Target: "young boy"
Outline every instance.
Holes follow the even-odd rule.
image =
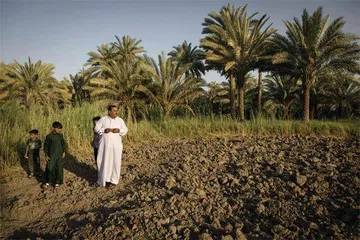
[[[45,170],[43,187],[46,188],[48,187],[50,182],[53,183],[55,188],[58,188],[63,182],[63,159],[65,156],[65,152],[67,152],[67,145],[65,141],[64,136],[60,132],[62,128],[62,124],[59,122],[53,122],[52,126],[54,131],[47,135],[45,140],[44,147],[45,156],[47,160],[46,170]]]
[[[100,135],[96,132],[95,131],[95,127],[97,123],[101,117],[99,116],[92,118],[93,122],[93,129],[94,135],[92,143],[92,146],[94,150],[94,154],[95,164],[97,164],[97,159],[98,151],[100,143],[101,135]]]
[[[38,137],[38,133],[39,133],[37,129],[34,129],[29,132],[30,136],[30,139],[28,139],[26,145],[27,145],[25,155],[25,159],[28,159],[28,164],[30,172],[28,176],[30,178],[31,178],[35,175],[40,177],[40,158],[39,153],[41,146],[41,141]]]

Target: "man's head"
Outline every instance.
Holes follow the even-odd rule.
[[[118,110],[116,106],[114,105],[110,105],[108,108],[108,115],[112,118],[116,118],[117,116],[117,112]]]
[[[32,129],[34,130],[29,131],[30,137],[32,139],[36,139],[38,136],[38,130],[36,129]]]
[[[55,133],[59,133],[61,130],[63,126],[62,125],[60,122],[55,121],[54,123],[53,121],[52,128],[53,126],[53,130]]]

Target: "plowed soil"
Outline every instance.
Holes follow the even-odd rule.
[[[7,239],[153,239],[351,239],[359,239],[360,183],[360,144],[358,139],[349,138],[293,136],[289,137],[272,136],[262,137],[254,136],[210,139],[183,139],[150,143],[134,147],[125,145],[121,171],[121,179],[119,184],[112,188],[99,187],[95,185],[97,176],[96,167],[90,156],[84,157],[70,155],[66,158],[64,183],[58,190],[51,187],[45,190],[41,188],[41,179],[28,178],[25,169],[18,167],[1,174],[1,230],[0,237]]]

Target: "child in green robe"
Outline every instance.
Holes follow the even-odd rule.
[[[34,176],[35,173],[35,175],[40,177],[40,158],[39,154],[41,146],[41,141],[38,137],[38,129],[34,129],[29,132],[30,136],[26,144],[26,150],[24,158],[28,160],[28,165],[30,173],[29,173],[28,177],[30,178]]]
[[[44,182],[43,187],[46,188],[48,187],[50,183],[53,183],[55,188],[59,187],[63,182],[63,159],[67,150],[67,145],[63,135],[60,132],[62,128],[62,124],[59,122],[53,122],[52,126],[54,131],[47,135],[45,140],[44,147],[45,156],[47,160],[47,163],[44,176]]]

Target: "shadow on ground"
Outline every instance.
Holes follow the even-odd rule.
[[[13,235],[12,235],[7,239],[38,239],[39,237],[42,239],[61,239],[63,238],[63,234],[54,234],[56,235],[50,234],[41,234],[35,233],[26,229],[20,228],[19,230],[15,231]]]
[[[14,144],[15,145],[16,153],[17,151],[19,161],[21,166],[24,170],[26,172],[26,176],[30,174],[30,170],[28,162],[28,160],[24,158],[25,153],[26,145],[25,143],[21,141]],[[44,173],[44,171],[40,166],[39,174],[41,175],[37,176],[34,176],[34,177],[39,183],[42,182],[43,178],[42,177]],[[41,152],[41,149],[40,150]]]
[[[90,184],[88,185],[95,184],[97,180],[97,171],[94,163],[93,165],[92,163],[79,161],[78,158],[68,153],[64,160],[64,169],[65,169],[71,172],[77,176],[85,180]]]

